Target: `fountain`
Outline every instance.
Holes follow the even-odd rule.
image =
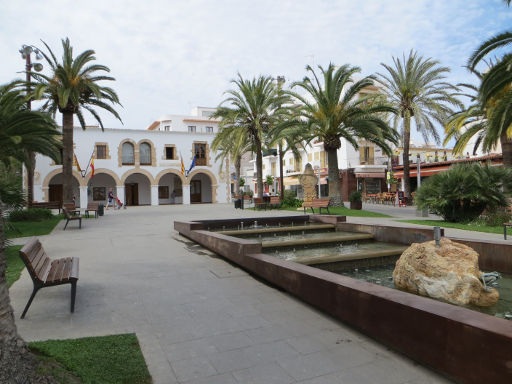
[[[411,244],[434,240],[434,230],[348,223],[341,217],[321,215],[302,215],[304,216],[260,217],[256,220],[266,228],[251,228],[238,231],[220,230],[224,224],[227,228],[237,228],[240,219],[175,222],[174,226],[180,233],[276,286],[362,331],[366,334],[460,382],[477,383],[490,381],[501,382],[512,374],[508,358],[512,342],[512,322],[505,319],[512,317],[510,309],[503,311],[503,319],[469,309],[415,295],[385,286],[394,284],[385,261],[392,269],[395,255],[368,257],[371,249],[364,249],[372,240],[392,248],[398,246],[405,248]],[[459,243],[468,245],[480,254],[479,262],[481,270],[496,270],[503,274],[512,274],[512,244],[454,239]],[[312,262],[321,241],[340,249],[367,253],[354,260],[330,262],[324,258],[321,263]],[[296,261],[309,252],[309,261],[305,263],[292,262],[281,255],[288,250]],[[349,241],[332,241],[338,236],[363,236],[363,238]],[[280,233],[296,244],[281,244]],[[508,285],[506,276],[500,282],[500,291]],[[335,270],[339,264],[345,266],[339,271]],[[204,231],[208,225],[213,231]],[[286,236],[290,232],[292,239]]]

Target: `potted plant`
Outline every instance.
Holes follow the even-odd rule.
[[[390,192],[395,193],[397,189],[397,187],[398,179],[395,177],[393,172],[389,172],[388,174],[387,181],[390,185]]]
[[[351,193],[349,197],[350,205],[350,209],[361,210],[362,208],[362,195],[360,191],[355,191]]]

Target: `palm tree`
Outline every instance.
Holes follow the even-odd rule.
[[[16,84],[0,86],[0,161],[8,168],[13,159],[22,162],[28,162],[27,155],[29,151],[40,153],[55,160],[59,160],[60,134],[51,116],[41,112],[31,111],[26,108],[25,98],[21,92],[15,89]],[[5,246],[2,212],[5,207],[14,202],[22,202],[21,191],[16,186],[0,183],[0,351],[2,363],[0,365],[0,382],[34,382],[49,383],[55,381],[39,378],[37,382],[35,379],[38,375],[35,370],[37,365],[22,338],[18,335],[10,302],[6,278],[6,260],[4,252]]]
[[[281,110],[281,106],[287,103],[288,97],[282,93],[269,76],[260,76],[251,80],[246,80],[239,74],[237,79],[232,81],[236,89],[226,91],[229,96],[222,102],[213,116],[228,121],[230,125],[241,131],[241,135],[246,136],[249,144],[256,154],[257,186],[257,194],[262,197],[263,189],[262,164],[262,145],[264,141],[265,134],[275,125],[280,121]],[[223,106],[224,102],[230,106]]]
[[[512,167],[512,113],[511,109],[512,101],[512,73],[511,69],[512,61],[512,54],[509,53],[504,55],[501,59],[484,74],[482,80],[479,90],[479,102],[483,106],[487,120],[487,125],[484,135],[487,142],[492,143],[491,147],[500,142],[502,149],[504,166]],[[481,44],[468,60],[468,67],[472,72],[480,62],[491,53],[512,43],[512,31],[506,31],[491,38]],[[510,7],[511,0],[503,0]]]
[[[358,148],[358,138],[364,139],[379,146],[387,153],[391,153],[390,143],[397,143],[398,136],[396,132],[390,128],[383,118],[383,114],[394,112],[394,109],[378,101],[377,96],[359,97],[361,90],[373,85],[373,77],[366,77],[361,80],[353,82],[352,75],[361,72],[359,68],[346,65],[337,68],[333,64],[329,64],[328,68],[318,67],[323,78],[323,84],[310,65],[306,68],[312,77],[306,76],[301,82],[297,82],[292,85],[306,91],[307,97],[294,92],[290,93],[302,104],[298,111],[298,118],[303,121],[304,135],[308,142],[317,139],[322,141],[328,158],[329,196],[331,206],[343,206],[341,195],[337,151],[341,146],[341,138],[343,138],[356,149]]]
[[[453,112],[450,106],[462,106],[455,96],[458,88],[445,81],[445,74],[450,72],[449,68],[440,66],[438,61],[429,58],[425,59],[412,50],[406,59],[405,54],[402,59],[393,57],[393,66],[380,63],[387,70],[387,74],[378,74],[378,82],[383,86],[389,101],[396,109],[397,113],[394,118],[394,125],[395,129],[401,126],[402,135],[405,195],[409,200],[411,195],[410,182],[409,152],[411,128],[411,119],[414,119],[417,131],[421,133],[426,142],[431,137],[440,144],[440,138],[435,126],[435,121],[443,126],[447,119]]]
[[[68,38],[62,40],[63,53],[62,62],[59,63],[49,46],[44,42],[49,54],[41,52],[48,63],[52,73],[48,76],[35,72],[30,73],[36,82],[34,92],[34,99],[46,99],[42,109],[55,115],[57,111],[62,112],[63,160],[63,198],[65,202],[71,202],[73,197],[72,188],[73,144],[73,120],[75,114],[84,130],[86,126],[83,114],[83,109],[89,111],[103,129],[103,123],[95,108],[101,108],[111,113],[121,121],[120,117],[110,104],[120,104],[118,97],[113,89],[99,85],[100,80],[115,81],[113,77],[102,75],[97,72],[110,72],[109,68],[103,65],[90,63],[95,60],[94,50],[87,50],[73,58],[73,49]]]
[[[250,147],[247,138],[242,129],[234,124],[232,120],[226,117],[219,123],[219,130],[212,143],[212,149],[219,152],[216,158],[217,160],[221,160],[221,168],[225,159],[229,159],[233,162],[235,169],[235,183],[234,192],[238,196],[240,189],[241,165],[241,159],[244,153],[250,150]]]

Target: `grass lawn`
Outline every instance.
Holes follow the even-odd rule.
[[[14,282],[18,280],[20,276],[22,271],[25,266],[22,260],[19,256],[18,252],[23,246],[10,246],[5,249],[5,253],[7,265],[6,276],[7,284],[9,288]]]
[[[329,211],[331,215],[338,215],[358,217],[393,217],[388,215],[369,211],[363,210],[354,210],[344,207],[329,207]],[[284,210],[297,212],[297,208],[281,208],[281,210]],[[312,213],[310,209],[305,212]],[[325,209],[321,212],[327,214]],[[302,207],[299,211],[303,211]],[[319,210],[315,210],[315,214],[316,212]]]
[[[9,223],[10,227],[6,228],[6,233],[5,231],[6,238],[13,238],[33,236],[39,236],[49,234],[63,217],[63,215],[61,214],[53,217],[47,220],[39,221],[29,221],[11,222]]]
[[[79,378],[81,383],[88,384],[98,383],[107,384],[150,384],[152,380],[148,370],[137,339],[136,334],[122,334],[99,337],[90,337],[77,339],[59,340],[52,340],[28,343],[30,348],[42,361],[46,371],[58,378],[61,384],[78,382],[71,380],[61,380],[62,370],[55,364],[51,364],[52,358],[63,368]]]
[[[471,223],[467,224],[446,222],[439,220],[398,220],[401,222],[430,226],[438,226],[446,228],[453,228],[474,231],[490,233],[494,233],[503,234],[503,226],[487,226],[487,225]]]

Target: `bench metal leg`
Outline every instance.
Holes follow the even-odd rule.
[[[28,310],[36,294],[40,288],[41,287],[34,286],[33,292],[32,293],[21,316],[21,320],[22,319],[25,317],[26,313]]]
[[[504,240],[507,240],[507,227],[508,226],[504,225]]]
[[[65,225],[65,226],[63,230],[65,230],[70,220],[68,218]]]
[[[82,219],[80,217],[79,222],[79,229],[81,229],[81,223]]]
[[[71,283],[71,313],[74,313],[75,300],[76,294],[76,286],[77,282],[76,281]]]

